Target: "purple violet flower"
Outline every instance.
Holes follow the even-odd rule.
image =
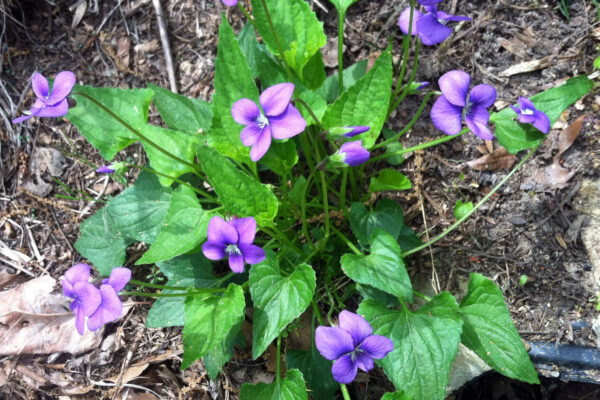
[[[244,146],[251,146],[250,155],[253,162],[261,159],[270,147],[272,138],[282,140],[290,138],[304,131],[306,122],[298,110],[290,103],[294,90],[294,85],[290,83],[281,83],[268,88],[259,96],[260,107],[250,99],[244,98],[234,103],[232,107],[232,117],[238,123],[246,126],[242,131],[240,137]]]
[[[85,323],[85,318],[91,316],[97,309],[101,302],[101,295],[99,290],[92,284],[88,282],[90,277],[90,267],[88,264],[80,263],[73,266],[65,272],[64,278],[62,280],[63,294],[73,299],[70,305],[71,309],[75,315],[75,323],[77,330],[80,335],[84,335]]]
[[[112,174],[116,171],[115,170],[112,163],[111,163],[96,169],[97,174],[98,173],[108,174]]]
[[[389,338],[378,335],[372,335],[372,327],[362,316],[343,310],[339,316],[339,327],[328,327],[320,326],[316,328],[315,339],[316,346],[322,356],[329,360],[336,360],[332,367],[332,373],[335,380],[340,383],[347,384],[353,381],[359,368],[368,373],[374,366],[373,359],[381,359],[394,349],[394,344]]]
[[[252,217],[240,218],[227,221],[218,216],[211,217],[208,227],[207,236],[208,240],[202,245],[203,254],[210,260],[220,260],[227,257],[231,270],[236,273],[243,273],[245,263],[252,265],[262,262],[265,258],[265,253],[263,249],[253,244],[256,232],[256,220]]]
[[[348,126],[344,128],[346,129],[350,129],[350,131],[343,134],[344,137],[351,138],[357,135],[361,134],[370,130],[370,126]]]
[[[442,11],[438,11],[436,4],[440,1],[430,0],[424,0],[419,2],[424,5],[426,13],[422,13],[415,9],[413,13],[413,17],[411,35],[418,35],[424,45],[434,45],[443,42],[452,33],[452,29],[445,25],[450,21],[467,21],[472,19],[465,16],[455,16]],[[401,13],[398,21],[398,25],[404,34],[408,34],[410,18],[410,6]]]
[[[550,121],[548,116],[544,112],[537,110],[533,104],[530,99],[523,97],[519,97],[518,100],[519,107],[511,105],[510,106],[518,115],[519,122],[524,123],[529,123],[531,124],[540,131],[545,134],[547,134],[550,128]]]
[[[233,6],[237,5],[238,0],[222,0],[222,2],[226,5],[231,7],[232,6]]]
[[[12,121],[13,124],[18,124],[34,116],[43,117],[59,117],[68,114],[68,102],[67,97],[76,81],[75,75],[69,71],[61,71],[56,76],[54,80],[52,91],[49,90],[49,84],[46,78],[42,75],[38,73],[34,74],[32,80],[32,88],[37,98],[28,114],[17,118]]]
[[[124,288],[131,278],[131,271],[127,268],[122,267],[112,268],[109,278],[103,280],[100,286],[99,291],[101,295],[101,302],[94,313],[88,319],[87,326],[90,331],[95,331],[105,324],[112,322],[120,318],[122,313],[122,303],[117,293]]]
[[[492,140],[494,136],[488,126],[490,116],[487,108],[493,105],[496,98],[496,91],[492,86],[484,84],[475,85],[469,93],[470,78],[469,74],[463,71],[453,70],[444,74],[438,81],[442,94],[436,101],[433,106],[430,114],[434,125],[448,135],[455,135],[461,131],[463,114],[469,130],[482,139],[487,140]]]
[[[362,141],[354,141],[350,142],[346,142],[340,146],[339,153],[342,157],[343,162],[350,166],[357,166],[367,161],[370,157],[369,151],[365,149],[362,145]]]

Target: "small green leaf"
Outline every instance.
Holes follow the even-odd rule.
[[[111,160],[117,152],[137,141],[138,137],[105,111],[86,98],[76,93],[81,92],[95,99],[139,132],[148,124],[148,109],[154,92],[149,89],[133,89],[97,88],[75,84],[71,96],[78,104],[70,108],[66,117],[78,128],[80,132],[100,153],[106,160]]]
[[[160,270],[168,279],[167,286],[172,286],[192,288],[206,288],[217,287],[226,285],[225,281],[222,284],[218,277],[213,274],[213,264],[200,253],[195,254],[187,254],[165,261],[156,264]],[[185,321],[185,296],[180,297],[172,297],[158,298],[154,303],[148,314],[146,321],[146,327],[153,328],[172,326],[183,326]],[[181,291],[164,290],[163,293],[181,293]]]
[[[316,17],[309,4],[302,0],[288,0],[284,2],[277,0],[265,0],[277,35],[283,51],[283,56],[289,65],[304,82],[304,67],[326,42],[326,37],[323,31],[323,24]],[[253,15],[256,20],[256,27],[272,54],[279,55],[279,48],[272,32],[264,10],[260,0],[252,0]]]
[[[600,69],[600,57],[597,57],[594,61],[593,63],[594,67],[594,68],[599,69]]]
[[[273,192],[254,178],[241,171],[226,158],[206,146],[196,146],[197,155],[203,170],[218,196],[220,201],[228,212],[239,217],[253,216],[259,225],[270,225],[277,213],[278,201]]]
[[[401,303],[398,298],[383,291],[368,285],[361,285],[360,283],[356,283],[355,286],[357,293],[365,299],[371,299],[378,302],[383,304],[387,307],[392,308],[397,306]]]
[[[328,107],[322,121],[325,129],[338,127],[364,125],[369,126],[370,130],[353,138],[357,140],[361,140],[364,147],[368,149],[372,147],[380,133],[387,116],[387,111],[390,100],[392,83],[392,59],[390,51],[386,50],[380,56],[367,74],[344,92],[333,104]]]
[[[506,148],[509,152],[514,154],[521,150],[532,148],[541,142],[545,140],[546,136],[531,125],[529,124],[519,124],[516,118],[516,114],[509,106],[507,108],[497,113],[491,113],[490,121],[495,123],[495,134],[500,144]],[[545,113],[550,118],[550,127],[557,121],[560,116],[570,105],[574,103],[590,91],[593,87],[593,82],[585,76],[579,76],[569,80],[563,85],[542,92],[530,98],[537,109]]]
[[[318,52],[309,59],[308,63],[304,66],[302,75],[304,78],[303,82],[307,88],[312,89],[316,89],[320,87],[323,83],[326,77],[325,68],[323,61],[321,52]]]
[[[391,392],[384,394],[384,396],[380,399],[383,400],[413,400],[413,397],[412,397],[405,393],[401,392]]]
[[[259,43],[256,38],[256,34],[251,24],[247,23],[240,32],[238,36],[238,40],[241,49],[244,54],[249,66],[252,71],[253,78],[258,78],[264,89],[278,83],[286,82],[288,79],[284,69],[279,65],[272,55],[267,49],[265,44]]]
[[[299,350],[288,350],[286,353],[287,369],[295,368],[301,371],[306,381],[307,386],[311,396],[315,400],[332,400],[338,388],[338,383],[334,381],[331,371],[332,363],[320,355],[316,348],[313,346],[312,350],[307,351]]]
[[[282,269],[279,265],[276,255],[272,251],[267,251],[265,260],[261,263],[252,266],[249,277],[250,291],[255,308],[253,330],[253,359],[257,358],[265,351],[268,346],[285,328],[291,322],[301,314],[310,303],[315,291],[316,283],[315,273],[311,266],[304,264],[294,267],[291,271]]]
[[[395,238],[397,238],[403,226],[403,214],[400,205],[395,201],[388,199],[383,199],[376,204],[375,211],[370,211],[361,203],[353,203],[350,212],[350,223],[352,231],[358,240],[364,245],[368,245],[372,234],[376,228],[380,228],[391,234]]]
[[[397,240],[403,252],[411,250],[423,244],[419,237],[417,236],[411,228],[403,224],[399,234]]]
[[[287,371],[285,379],[276,380],[270,384],[262,383],[254,385],[247,383],[242,384],[240,396],[240,400],[307,400],[308,396],[304,382],[302,373],[296,369],[292,369]]]
[[[234,327],[241,323],[244,317],[245,302],[243,289],[238,285],[230,284],[226,292],[221,296],[204,294],[200,295],[188,296],[185,301],[185,325],[183,330],[184,352],[181,370],[186,369],[195,361],[201,358],[216,347],[220,345]]]
[[[337,11],[340,16],[340,18],[343,18],[348,8],[358,0],[330,0],[330,1],[335,7]]]
[[[454,209],[454,215],[457,220],[462,218],[467,214],[473,210],[474,206],[473,207],[473,202],[468,202],[464,203],[459,198],[456,203]]]
[[[145,137],[157,144],[165,150],[174,155],[190,163],[193,163],[195,153],[192,146],[199,141],[197,135],[181,131],[175,131],[152,125],[146,125],[142,132]],[[150,165],[153,169],[163,174],[176,178],[188,172],[194,171],[191,167],[183,164],[166,155],[149,144],[144,140],[140,140],[148,157]],[[163,186],[169,186],[173,183],[173,179],[158,175],[158,179]]]
[[[235,102],[243,98],[249,98],[258,104],[258,91],[254,82],[252,72],[246,60],[235,35],[224,14],[219,30],[219,39],[217,57],[215,61],[215,71],[213,103],[213,117],[211,130],[207,133],[206,137],[209,145],[220,153],[235,160],[243,162],[250,163],[249,149],[243,145],[240,139],[240,134],[243,126],[234,121],[231,112],[231,108]]]
[[[174,93],[168,90],[152,84],[148,84],[148,87],[154,91],[154,95],[153,102],[157,108],[163,120],[170,128],[174,130],[198,133],[202,131],[208,131],[212,120],[212,105],[208,102],[198,99],[194,99]]]
[[[538,376],[511,318],[508,310],[504,302],[502,292],[492,281],[479,274],[473,273],[470,277],[468,292],[460,304],[460,311],[464,320],[462,342],[476,353],[489,365],[500,373],[508,377],[534,384],[539,384]]]
[[[392,169],[384,169],[379,172],[377,176],[372,178],[370,182],[369,189],[370,193],[389,190],[406,190],[412,188],[410,180],[404,175]]]
[[[161,186],[155,174],[142,172],[135,183],[109,202],[107,206],[107,215],[111,231],[116,235],[146,243],[152,243],[157,236],[169,207],[171,198],[171,189]]]
[[[339,81],[338,74],[334,73],[325,79],[325,80],[321,87],[315,90],[327,103],[333,103],[339,96]],[[343,74],[344,88],[352,87],[360,78],[365,77],[368,60],[361,60],[343,70]]]
[[[521,286],[525,286],[528,280],[528,276],[524,274],[520,276],[519,281],[519,285]]]
[[[279,141],[272,142],[268,152],[265,155],[259,162],[263,164],[280,176],[282,176],[289,173],[294,165],[298,162],[298,155],[295,143],[291,140]]]
[[[411,282],[403,262],[400,248],[394,237],[382,229],[376,229],[371,236],[371,254],[365,256],[350,254],[346,254],[342,256],[340,261],[343,272],[353,280],[359,283],[369,285],[401,298],[405,301],[412,302],[413,299]]]
[[[83,222],[80,227],[80,235],[74,246],[77,251],[85,258],[89,260],[98,270],[101,276],[108,276],[113,268],[124,265],[126,257],[126,248],[135,241],[113,233],[111,229],[105,206]]]
[[[462,323],[455,298],[449,292],[442,292],[416,312],[412,312],[405,307],[400,310],[389,310],[382,304],[369,299],[363,301],[357,311],[372,324],[375,334],[388,337],[394,342],[394,350],[379,362],[388,377],[398,389],[419,400],[441,400],[445,398],[450,366],[457,352],[460,339]]]
[[[137,265],[144,264],[150,264],[170,259],[193,249],[206,239],[207,229],[208,223],[210,219],[210,214],[204,211],[200,205],[194,191],[189,187],[182,185],[177,188],[172,195],[170,204],[161,229],[157,237],[150,248],[136,263]]]

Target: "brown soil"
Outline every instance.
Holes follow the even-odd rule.
[[[94,86],[143,87],[147,82],[169,87],[155,13],[150,1],[91,2],[81,21],[73,27],[74,13],[68,9],[76,1],[24,0],[0,0],[1,156],[0,241],[33,259],[23,267],[32,275],[50,274],[56,279],[81,258],[73,248],[81,221],[98,208],[88,197],[103,199],[125,188],[92,172],[104,161],[69,123],[49,121],[14,126],[7,123],[32,101],[27,83],[34,70],[51,76],[64,69],[75,71],[79,82]],[[595,315],[595,288],[589,283],[591,263],[578,234],[578,213],[571,204],[584,178],[598,178],[600,144],[598,112],[600,101],[596,90],[563,115],[563,127],[585,115],[583,129],[572,147],[562,155],[564,167],[577,172],[563,188],[536,185],[534,170],[551,164],[554,151],[551,143],[530,160],[496,196],[460,228],[434,246],[409,260],[409,271],[425,290],[432,290],[430,282],[436,272],[442,290],[463,293],[470,272],[479,272],[494,279],[504,292],[509,309],[523,338],[595,346],[598,341],[590,326]],[[473,83],[486,83],[498,88],[498,106],[514,103],[519,95],[530,96],[568,77],[591,73],[598,43],[596,9],[591,2],[572,2],[570,20],[565,19],[552,1],[485,0],[462,2],[447,0],[444,8],[474,19],[456,29],[456,34],[441,46],[422,49],[417,81],[434,81],[447,70],[462,69],[471,74]],[[0,359],[1,370],[8,371],[8,381],[0,391],[4,398],[113,398],[124,392],[128,399],[152,399],[152,390],[162,398],[237,398],[242,382],[268,379],[268,359],[252,362],[248,349],[239,349],[217,383],[210,381],[199,363],[185,372],[179,371],[180,328],[149,330],[143,326],[149,303],[137,303],[119,323],[108,326],[101,347],[87,354],[5,357]],[[477,171],[461,166],[486,151],[480,140],[471,134],[426,152],[411,155],[399,168],[420,188],[413,195],[399,195],[412,229],[434,236],[452,224],[455,200],[479,201],[507,170]],[[226,9],[220,1],[163,0],[179,93],[210,100],[220,12],[225,11],[236,31],[244,22],[238,9]],[[345,65],[373,56],[387,44],[387,36],[395,37],[395,49],[399,49],[399,31],[395,21],[407,2],[361,0],[351,7],[347,17]],[[39,148],[58,148],[67,159],[60,161],[56,180],[89,195],[73,201],[56,196],[66,194],[47,171],[39,171],[32,163]],[[353,399],[372,399],[390,388],[378,372],[370,380],[352,385]],[[402,139],[406,147],[440,135],[424,112],[424,118]],[[311,2],[331,38],[336,36],[337,25],[334,8],[324,0]],[[108,379],[144,362],[149,363],[137,379],[116,391]],[[419,103],[413,97],[394,113],[389,128],[399,129],[409,121]],[[530,60],[546,60],[541,69],[504,78],[500,74],[509,67]],[[47,379],[50,369],[59,367],[68,377],[68,386]],[[18,366],[37,367],[45,380],[23,374]],[[134,145],[117,157],[140,158],[141,147]],[[21,272],[5,289],[31,278]],[[38,195],[22,190],[27,181]],[[520,275],[529,277],[525,287],[518,284]],[[572,322],[587,322],[582,329],[574,329]],[[12,270],[0,260],[0,269]],[[149,271],[139,271],[142,279]]]

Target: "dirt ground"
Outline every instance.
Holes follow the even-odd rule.
[[[118,194],[125,185],[97,175],[93,170],[104,163],[100,156],[68,122],[47,121],[12,126],[8,122],[31,103],[30,76],[36,71],[52,76],[64,69],[75,71],[79,83],[98,86],[143,87],[149,82],[169,88],[166,64],[154,8],[149,0],[93,1],[70,9],[77,1],[47,0],[0,0],[0,163],[0,239],[4,252],[0,252],[0,288],[7,290],[36,276],[49,275],[56,279],[81,258],[73,248],[81,221],[94,212],[105,197]],[[470,272],[479,272],[494,279],[503,290],[511,314],[524,339],[596,346],[599,342],[592,328],[598,302],[591,261],[579,234],[589,221],[572,205],[586,179],[597,179],[600,162],[600,96],[597,89],[565,113],[539,152],[470,220],[431,249],[409,259],[409,273],[427,291],[435,274],[441,289],[464,294]],[[106,328],[101,341],[92,351],[74,355],[58,351],[50,355],[22,355],[0,357],[0,398],[13,399],[28,398],[237,399],[242,382],[269,380],[271,363],[268,357],[252,362],[250,349],[238,349],[217,383],[209,380],[200,362],[185,372],[180,372],[181,329],[148,329],[143,326],[150,303],[133,302],[127,316]],[[552,1],[482,0],[467,2],[446,0],[443,7],[451,13],[470,16],[473,21],[458,26],[454,35],[440,46],[423,48],[416,80],[435,82],[446,70],[463,69],[471,74],[473,84],[488,83],[498,90],[497,110],[573,76],[592,73],[600,42],[600,20],[593,2],[572,0],[568,20]],[[476,170],[464,164],[490,151],[474,134],[410,156],[399,168],[419,187],[413,194],[391,194],[404,205],[405,219],[414,230],[435,236],[454,222],[453,207],[458,199],[477,202],[507,173],[506,169]],[[235,30],[241,29],[244,20],[238,9],[228,9],[219,1],[168,0],[163,2],[179,93],[210,100],[220,14],[225,11]],[[359,0],[347,14],[345,66],[374,55],[386,46],[388,36],[395,37],[395,49],[399,49],[400,33],[395,21],[408,2]],[[571,147],[559,156],[561,165],[573,174],[560,186],[545,183],[539,173],[553,162],[560,132],[581,117],[582,125]],[[375,399],[391,388],[377,371],[350,386],[353,399]],[[439,136],[426,113],[403,140],[405,147]],[[337,25],[334,7],[326,1],[309,1],[330,37],[336,37]],[[393,115],[388,128],[399,130],[410,120],[420,101],[411,97]],[[533,60],[538,62],[530,71],[505,76],[510,67]],[[141,146],[135,144],[116,158],[140,158]],[[335,58],[335,43],[325,49],[325,58]],[[9,251],[18,254],[19,262],[6,259]],[[142,279],[152,271],[137,271]],[[518,284],[521,276],[528,277],[525,285]],[[159,115],[151,109],[151,119]]]

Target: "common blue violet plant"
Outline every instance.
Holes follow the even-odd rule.
[[[469,288],[459,303],[451,293],[430,287],[431,297],[414,289],[405,265],[412,255],[434,246],[477,210],[534,154],[555,118],[594,87],[586,75],[569,79],[565,84],[533,96],[534,103],[521,97],[517,106],[493,110],[497,90],[486,83],[471,87],[471,76],[463,70],[444,71],[438,81],[441,92],[425,121],[439,130],[423,131],[414,127],[438,93],[420,79],[418,51],[411,51],[411,45],[440,43],[451,33],[445,23],[469,19],[441,12],[443,0],[418,0],[424,11],[413,10],[413,35],[390,44],[367,71],[365,60],[345,66],[349,56],[339,52],[337,75],[327,76],[319,51],[328,42],[322,25],[306,0],[251,0],[251,15],[242,7],[222,14],[214,73],[214,92],[210,101],[179,95],[154,85],[145,88],[107,89],[75,84],[74,73],[63,71],[56,76],[52,91],[42,75],[34,75],[32,85],[37,98],[28,115],[14,119],[18,123],[32,116],[65,116],[106,160],[97,171],[121,180],[124,167],[142,170],[122,193],[104,199],[104,206],[82,223],[75,249],[106,279],[90,283],[90,265],[79,263],[67,271],[62,282],[64,295],[69,298],[77,331],[94,330],[121,317],[121,296],[156,298],[145,320],[153,328],[182,326],[183,351],[182,370],[202,358],[209,377],[214,381],[238,345],[243,323],[252,329],[251,352],[253,360],[273,348],[277,362],[273,383],[242,384],[240,400],[261,400],[266,397],[306,399],[308,391],[323,399],[349,398],[348,385],[353,385],[358,370],[369,372],[378,365],[384,371],[367,379],[388,379],[397,391],[383,398],[445,399],[450,367],[461,342],[502,375],[532,383],[539,380],[495,282],[475,272],[469,276]],[[403,208],[414,206],[411,196],[399,196],[397,192],[411,190],[410,177],[402,173],[414,169],[402,156],[453,140],[470,131],[485,141],[495,139],[511,153],[527,152],[509,173],[453,225],[429,227],[432,239],[424,243],[403,218]],[[135,164],[113,161],[115,155],[138,140],[145,152]],[[353,1],[334,1],[339,20],[339,48],[344,49],[344,19]],[[131,269],[122,267],[129,259],[142,275],[151,267],[150,282],[131,279]],[[311,350],[296,348],[290,337],[300,332],[312,344]],[[237,21],[251,17],[239,33],[229,24],[228,15]],[[148,122],[149,104],[153,103],[162,121]],[[410,9],[400,17],[400,27],[406,34]],[[395,46],[401,49],[400,65],[394,65]],[[461,198],[463,194],[450,190],[447,198]],[[458,235],[465,245],[469,245],[469,235]],[[339,314],[337,327],[329,318]],[[409,106],[402,102],[409,95],[413,95]],[[542,132],[522,126],[530,123]],[[69,109],[67,96],[76,102]],[[434,133],[432,141],[421,138]],[[238,2],[225,0],[228,7]]]

